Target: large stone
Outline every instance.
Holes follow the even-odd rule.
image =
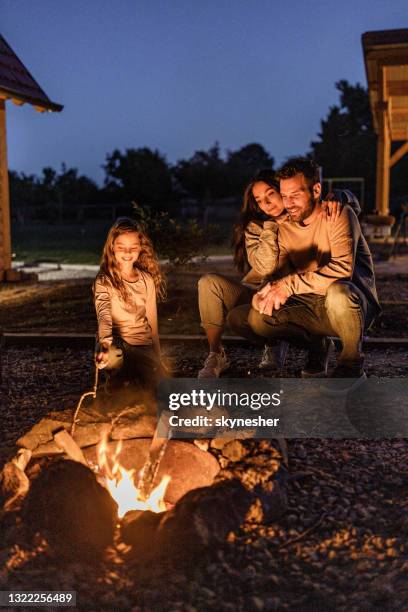
[[[212,547],[225,543],[228,533],[239,528],[249,509],[253,498],[251,493],[241,484],[239,480],[234,480],[218,482],[212,486],[193,490],[186,494],[175,507],[164,515],[155,534],[154,543],[154,554],[175,560],[187,560]]]
[[[17,440],[17,446],[32,450],[34,456],[44,456],[48,453],[52,455],[61,452],[53,441],[53,432],[59,428],[64,428],[68,431],[70,431],[72,423],[48,418],[42,418],[40,422],[33,426],[31,430]],[[80,448],[98,444],[102,439],[105,434],[110,432],[111,428],[110,423],[99,422],[97,423],[91,423],[77,424],[75,430],[74,438]]]
[[[148,456],[151,439],[147,438],[141,438],[137,439],[123,440],[121,444],[122,445],[122,449],[119,455],[120,464],[127,470],[133,469],[137,472],[142,468]],[[91,464],[97,465],[98,461],[97,450],[98,452],[98,446],[92,446],[83,449],[83,452],[87,461]],[[113,457],[118,447],[119,441],[109,441],[107,443],[106,452],[108,457]]]
[[[153,549],[153,543],[156,531],[159,524],[163,517],[164,513],[156,513],[149,511],[129,511],[121,521],[121,537],[126,544],[133,546],[137,554],[146,559],[151,556]]]
[[[110,434],[111,430],[111,423],[98,422],[96,423],[77,424],[73,438],[80,448],[83,448],[89,446],[96,445],[106,436]]]
[[[138,438],[146,438],[153,437],[157,423],[157,416],[147,407],[144,404],[123,410],[118,416],[113,419],[111,437],[114,440]]]
[[[117,506],[106,489],[98,483],[94,474],[90,469],[78,462],[67,460],[58,460],[43,468],[38,476],[32,483],[24,502],[23,515],[33,534],[38,531],[45,536],[55,553],[69,558],[90,557],[101,554],[107,546],[112,545],[117,516]]]
[[[64,427],[68,430],[70,429],[71,423],[55,419],[43,418],[31,428],[32,429],[16,441],[17,446],[33,450],[37,448],[40,444],[45,444],[53,439],[52,431],[60,427]]]
[[[163,476],[167,474],[171,476],[171,480],[167,489],[166,498],[167,502],[174,504],[188,492],[194,489],[211,485],[220,469],[219,464],[215,457],[208,452],[201,450],[191,443],[177,440],[170,440],[159,468],[155,483],[158,484]]]
[[[63,455],[64,451],[59,447],[57,445],[52,439],[51,441],[38,445],[32,452],[32,456],[35,458],[51,456],[56,455]]]

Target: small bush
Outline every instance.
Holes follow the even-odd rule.
[[[195,257],[201,257],[205,260],[207,248],[210,240],[216,229],[216,226],[211,225],[206,228],[200,227],[196,219],[183,222],[170,217],[169,212],[155,212],[146,206],[141,206],[134,202],[133,203],[134,216],[140,225],[142,230],[146,232],[153,242],[155,248],[161,257],[169,260],[172,265],[179,266],[189,263]]]

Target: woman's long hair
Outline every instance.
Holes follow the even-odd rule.
[[[263,221],[266,215],[261,211],[253,195],[252,190],[255,183],[260,182],[265,182],[279,192],[279,182],[276,177],[276,173],[272,170],[266,169],[260,171],[251,181],[247,186],[244,193],[239,219],[234,228],[232,245],[234,249],[234,263],[239,272],[244,273],[250,268],[246,252],[245,243],[245,231],[248,225],[252,221]]]
[[[126,286],[121,277],[118,265],[115,258],[113,248],[115,240],[121,235],[127,233],[137,233],[139,238],[141,249],[137,260],[134,267],[149,274],[152,278],[156,289],[156,295],[158,299],[164,299],[166,291],[164,278],[161,272],[159,262],[151,241],[148,237],[140,228],[136,221],[123,217],[118,219],[110,229],[105,243],[103,249],[98,277],[107,281],[118,291],[125,302],[129,302],[129,295]]]

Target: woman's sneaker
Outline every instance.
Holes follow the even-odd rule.
[[[220,374],[230,366],[230,363],[226,355],[224,348],[222,348],[220,352],[210,352],[205,361],[204,366],[198,373],[198,378],[218,378]]]
[[[280,371],[283,369],[285,362],[289,346],[289,343],[285,341],[281,341],[276,345],[273,346],[265,345],[261,360],[258,366],[259,369],[267,369],[275,371]]]

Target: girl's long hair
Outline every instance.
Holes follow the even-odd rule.
[[[137,232],[140,242],[141,249],[137,260],[134,267],[149,274],[153,279],[156,290],[156,295],[158,299],[164,299],[166,291],[165,281],[160,269],[159,262],[151,241],[145,233],[140,228],[136,221],[123,217],[118,219],[110,229],[104,246],[100,263],[100,268],[97,277],[109,282],[118,291],[125,302],[129,303],[129,295],[126,286],[121,277],[118,265],[115,258],[113,247],[115,241],[121,234]]]
[[[265,215],[259,207],[253,195],[252,191],[254,184],[261,181],[266,183],[275,189],[279,192],[279,182],[273,170],[266,169],[260,171],[251,181],[245,189],[239,219],[234,228],[232,244],[234,251],[234,263],[239,272],[244,273],[250,268],[246,252],[245,243],[245,231],[248,225],[252,221],[257,221],[261,222],[265,219]]]

